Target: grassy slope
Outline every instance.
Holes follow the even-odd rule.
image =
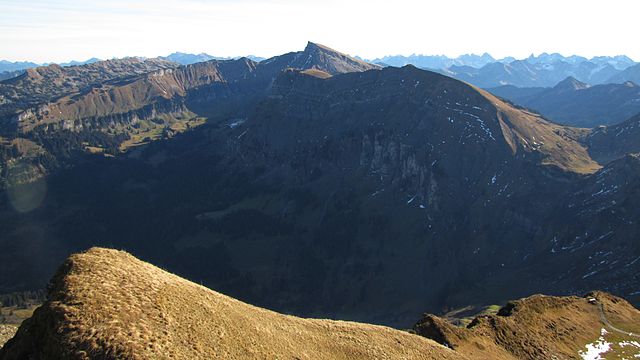
[[[515,153],[519,151],[539,151],[544,157],[542,161],[542,165],[552,165],[564,170],[584,174],[592,174],[602,167],[591,158],[585,146],[579,142],[581,138],[587,135],[588,130],[558,125],[545,120],[539,115],[521,109],[517,109],[483,90],[476,89],[496,106],[502,129],[505,138]]]
[[[604,327],[608,332],[603,339],[612,343],[611,350],[602,354],[607,359],[618,359],[622,354],[626,356],[640,354],[640,348],[628,345],[622,347],[619,343],[639,340],[633,336],[613,332],[602,323],[597,305],[590,304],[586,298],[574,297],[559,297],[537,295],[511,302],[497,314],[483,315],[476,318],[465,328],[455,327],[443,319],[427,315],[416,327],[417,332],[424,335],[444,334],[440,341],[444,340],[456,350],[472,359],[578,359],[581,352],[585,352],[587,344],[592,344],[598,341]],[[640,312],[624,300],[605,293],[597,292],[592,295],[603,305],[607,317],[615,326],[628,331],[637,331],[640,323]],[[438,331],[428,332],[435,327]]]
[[[0,359],[13,359],[28,353],[38,358],[57,353],[62,357],[78,359],[99,358],[159,359],[166,358],[197,359],[245,359],[249,358],[344,359],[459,359],[463,357],[428,339],[386,327],[339,321],[302,319],[251,306],[175,276],[123,252],[94,248],[85,253],[73,256],[63,265],[54,279],[49,301],[35,313],[33,318],[23,324],[17,336],[0,354]]]

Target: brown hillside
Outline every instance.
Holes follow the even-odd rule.
[[[537,152],[542,155],[541,164],[546,165],[552,165],[568,171],[586,174],[594,173],[602,167],[591,158],[586,147],[580,143],[580,139],[588,134],[588,129],[573,128],[552,123],[544,119],[540,115],[521,109],[517,109],[503,101],[483,90],[476,89],[495,105],[504,137],[515,153],[522,152]]]
[[[94,248],[84,253],[71,256],[62,266],[52,280],[48,301],[28,320],[23,323],[15,337],[0,352],[0,359],[253,359],[457,359],[465,358],[428,339],[386,327],[339,321],[302,319],[251,306],[188,281],[143,262],[124,252],[98,248]]]
[[[638,330],[640,322],[640,312],[623,299],[601,292],[590,294],[583,298],[573,296],[569,297],[558,297],[537,295],[511,302],[501,309],[497,315],[485,315],[477,317],[465,328],[457,327],[441,318],[428,314],[414,327],[417,333],[440,342],[473,359],[581,359],[580,353],[585,353],[587,344],[594,344],[604,332],[603,339],[611,343],[610,351],[602,354],[608,359],[618,359],[617,355],[635,352],[640,356],[640,348],[623,344],[638,340]],[[624,334],[610,328],[601,318],[599,307],[602,306],[604,316],[617,328],[624,329]],[[592,297],[596,298],[598,303],[594,305],[587,300]]]
[[[131,81],[116,81],[112,83],[108,82],[92,88],[81,94],[72,93],[42,107],[36,111],[23,116],[19,125],[22,131],[26,132],[39,125],[77,119],[98,118],[118,114],[124,114],[144,107],[164,99],[169,99],[186,96],[188,90],[215,83],[233,82],[228,77],[236,73],[247,74],[255,69],[255,63],[247,59],[241,59],[232,61],[211,61],[174,68],[161,69],[156,71],[141,75]]]
[[[0,94],[8,100],[0,108],[0,114],[19,109],[25,110],[25,106],[32,106],[53,100],[65,94],[75,93],[96,84],[117,79],[123,79],[140,75],[159,70],[175,68],[178,64],[158,59],[127,58],[102,61],[78,66],[61,67],[55,64],[29,69],[21,76],[0,82]]]

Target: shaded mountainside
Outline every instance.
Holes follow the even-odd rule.
[[[640,64],[637,64],[627,68],[623,71],[609,78],[607,82],[612,83],[616,83],[621,84],[627,82],[633,82],[640,85]]]
[[[591,132],[587,139],[587,144],[592,157],[602,163],[621,158],[630,153],[640,153],[640,114],[639,114],[617,125],[606,127],[598,127]]]
[[[512,85],[504,85],[485,89],[494,95],[499,97],[510,101],[516,104],[520,104],[530,98],[534,97],[538,94],[549,90],[549,88],[541,87],[519,87]]]
[[[75,167],[46,178],[46,196],[35,210],[23,215],[15,212],[42,190],[34,186],[20,186],[2,206],[2,225],[6,235],[0,242],[0,275],[20,273],[19,279],[2,277],[3,293],[41,286],[56,263],[69,253],[95,245],[124,248],[167,269],[248,302],[283,312],[406,326],[425,310],[437,312],[447,307],[496,302],[537,292],[564,294],[602,287],[626,296],[637,290],[640,251],[631,239],[639,235],[637,223],[628,224],[625,232],[609,233],[617,222],[632,221],[635,208],[608,195],[596,198],[603,203],[587,201],[598,185],[603,172],[582,143],[589,131],[552,124],[536,114],[518,109],[483,91],[456,80],[409,66],[329,76],[326,71],[285,71],[271,84],[268,95],[249,109],[247,118],[231,116],[113,158],[94,156]],[[630,183],[615,196],[634,198],[633,172],[628,173]],[[609,252],[599,268],[590,269],[605,248]],[[276,60],[287,64],[295,55]],[[600,210],[607,200],[606,217]],[[584,276],[597,269],[597,276]]]
[[[539,261],[551,283],[558,283],[573,277],[573,286],[580,289],[584,292],[590,289],[590,284],[603,284],[604,279],[608,279],[608,285],[599,287],[614,293],[623,295],[631,300],[636,300],[639,295],[636,284],[640,279],[640,274],[637,269],[640,261],[639,225],[640,209],[635,205],[640,199],[640,160],[637,155],[629,155],[609,163],[599,172],[575,183],[571,194],[566,194],[558,210],[563,215],[547,219],[548,228],[553,230],[547,233],[549,247],[547,254],[541,254]],[[575,259],[571,265],[567,266],[562,274],[556,272],[552,265],[558,261],[573,261],[569,259]]]
[[[24,73],[24,70],[16,70],[14,71],[10,71],[0,72],[0,81],[6,80],[9,79],[14,78]]]
[[[427,313],[413,328],[416,333],[435,340],[472,359],[563,359],[602,358],[593,355],[604,355],[607,359],[630,358],[640,356],[640,331],[640,312],[623,299],[601,292],[595,292],[583,297],[557,297],[538,295],[510,302],[494,315],[486,315],[477,317],[465,328],[454,326],[443,319]],[[595,345],[609,343],[598,354],[593,353]],[[589,349],[593,349],[590,356],[586,356]],[[615,330],[622,328],[623,334]]]
[[[614,125],[628,119],[634,115],[640,113],[640,86],[630,82],[622,84],[610,84],[591,86],[569,77],[552,88],[518,88],[511,86],[504,86],[487,90],[492,93],[527,108],[534,109],[555,122],[571,126],[584,127],[594,127],[602,125]]]
[[[0,350],[0,359],[150,359],[165,358],[188,359],[254,359],[277,358],[318,359],[395,359],[466,359],[451,350],[422,337],[386,327],[347,322],[296,318],[249,305],[173,275],[120,251],[94,248],[84,253],[71,256],[61,267],[52,280],[47,302],[37,310],[32,318],[24,322],[15,337]]]

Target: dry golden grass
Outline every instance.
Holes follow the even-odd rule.
[[[15,334],[17,329],[17,327],[13,325],[0,324],[0,347],[2,347],[6,341],[7,341],[12,338]]]
[[[319,78],[326,79],[326,78],[330,78],[332,75],[328,73],[318,69],[312,68],[313,69],[309,69],[301,71],[301,73],[305,74]]]
[[[512,302],[514,308],[507,316],[487,315],[476,318],[468,328],[455,327],[443,319],[433,316],[426,316],[416,327],[417,333],[442,334],[442,338],[458,352],[467,356],[471,359],[492,359],[505,360],[528,359],[580,359],[579,352],[585,350],[585,345],[597,341],[602,329],[608,327],[601,321],[598,306],[588,302],[587,298],[575,297],[559,297],[536,295]],[[640,312],[624,300],[602,292],[592,294],[603,305],[608,318],[616,326],[632,332],[640,323]],[[618,336],[618,340],[636,340],[631,336]]]
[[[0,359],[16,359],[26,355],[36,359],[66,358],[71,359],[460,359],[464,357],[428,339],[386,327],[339,321],[305,319],[284,315],[249,305],[178,277],[137,259],[124,252],[98,248],[94,248],[84,253],[71,256],[54,277],[50,298],[33,316],[22,325],[17,335],[0,353]]]

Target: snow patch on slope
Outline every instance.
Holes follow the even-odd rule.
[[[606,341],[603,336],[607,334],[606,328],[601,330],[601,335],[597,341],[586,345],[586,351],[580,351],[579,353],[580,357],[584,360],[605,360],[601,355],[607,352],[611,349],[612,344]]]

